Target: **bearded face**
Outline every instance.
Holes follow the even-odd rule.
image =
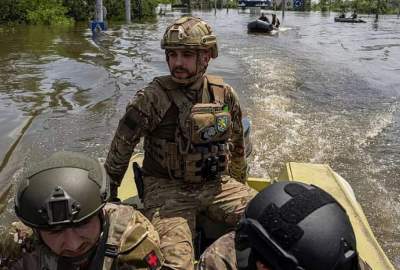
[[[184,80],[189,79],[195,77],[200,74],[202,75],[205,71],[208,65],[208,63],[211,57],[211,53],[210,50],[203,50],[181,49],[168,49],[166,53],[168,65],[172,76],[179,80]]]

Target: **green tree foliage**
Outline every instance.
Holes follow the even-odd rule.
[[[67,10],[62,4],[60,0],[2,0],[0,7],[0,22],[16,22],[20,23],[41,24],[65,24],[71,22],[65,15]]]
[[[69,24],[72,20],[79,21],[84,21],[94,18],[95,0],[1,0],[0,11],[0,23],[14,22],[18,23],[39,24]],[[154,16],[154,8],[160,3],[172,3],[168,0],[131,0],[132,16],[134,20],[146,18]],[[103,0],[103,4],[107,10],[107,20],[123,20],[125,15],[125,0]]]
[[[392,3],[392,1],[388,0],[355,0],[351,1],[341,0],[332,0],[330,3],[330,10],[340,12],[344,11],[349,12],[355,10],[359,13],[370,14],[375,14],[378,10],[379,14],[396,13],[396,7]],[[314,10],[319,10],[323,11],[328,9],[329,2],[325,0],[313,5],[312,8]]]
[[[67,8],[63,6],[60,0],[23,0],[24,4],[27,8],[26,21],[31,24],[44,24],[48,25],[53,24],[67,24],[72,21],[65,16],[67,12]]]
[[[77,21],[82,21],[86,20],[91,16],[89,15],[94,14],[94,12],[95,0],[63,0],[63,6],[65,6],[68,10],[66,14],[67,16],[72,18]]]
[[[0,22],[8,22],[12,21],[17,22],[23,22],[26,18],[26,10],[23,8],[20,0],[3,0],[1,1],[0,10]]]

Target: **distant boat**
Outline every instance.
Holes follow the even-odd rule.
[[[274,28],[273,25],[267,22],[260,20],[257,20],[250,22],[247,26],[249,32],[265,33],[269,33],[270,32],[275,29]]]
[[[238,6],[243,8],[248,7],[263,7],[263,8],[267,7],[267,8],[272,6],[271,1],[269,0],[239,0]]]
[[[357,19],[356,17],[356,19],[349,17],[350,18],[345,18],[335,17],[334,20],[336,22],[354,23],[365,23],[367,22],[361,19]]]

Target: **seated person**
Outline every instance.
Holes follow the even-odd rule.
[[[153,226],[141,213],[130,206],[107,203],[110,193],[108,177],[102,164],[81,154],[68,152],[59,152],[47,159],[31,167],[25,175],[20,184],[15,199],[15,212],[22,222],[16,232],[26,232],[31,229],[31,237],[36,239],[32,247],[33,251],[21,251],[21,259],[11,266],[11,270],[20,270],[24,269],[35,270],[43,269],[54,270],[69,269],[73,270],[110,269],[160,269],[163,261],[159,246],[159,237]],[[21,228],[25,223],[26,229]]]
[[[344,10],[339,16],[339,18],[345,18],[346,16]]]
[[[358,255],[355,236],[349,218],[344,210],[332,196],[315,186],[290,181],[292,182],[278,182],[263,190],[251,200],[246,208],[245,213],[236,230],[223,236],[206,249],[200,259],[198,267],[199,270],[255,270],[323,270],[327,269],[342,270],[372,270]]]
[[[271,23],[274,27],[279,28],[280,24],[280,22],[276,15],[277,14],[272,14],[272,23]]]
[[[351,16],[351,18],[356,19],[358,16],[356,10],[354,10]]]
[[[260,15],[259,20],[266,21],[264,22],[270,23],[268,18],[266,17],[264,13],[261,13],[261,17]]]

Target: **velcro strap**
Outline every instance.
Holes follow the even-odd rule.
[[[320,191],[320,189],[316,187],[310,190],[296,183],[291,183],[285,186],[285,191],[293,197],[282,206],[279,208],[274,204],[270,204],[259,218],[259,221],[284,248],[290,248],[290,246],[298,241],[302,236],[304,232],[297,224],[310,214],[319,208],[327,204],[336,202],[329,194]]]
[[[281,213],[285,217],[286,221],[297,224],[301,221],[306,217],[317,209],[327,204],[332,203],[336,203],[332,196],[325,192],[321,192],[319,188],[314,186],[314,189],[309,190],[305,187],[295,183],[291,183],[286,185],[284,189],[287,193],[293,197],[293,198],[283,205],[280,209]]]
[[[211,85],[211,87],[210,87],[214,97],[214,101],[218,104],[224,105],[225,103],[225,90],[224,88],[219,86]]]
[[[107,244],[105,244],[105,256],[112,258],[116,258],[119,254],[119,250],[118,246]]]

